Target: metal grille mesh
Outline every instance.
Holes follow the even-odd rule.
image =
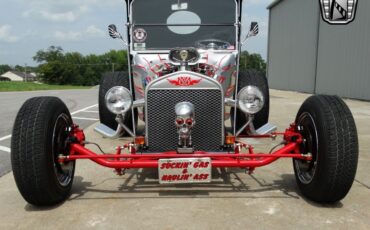
[[[149,152],[158,152],[175,150],[177,149],[178,137],[177,131],[174,123],[176,115],[175,114],[175,105],[180,102],[191,102],[195,108],[195,119],[196,123],[193,129],[192,134],[193,145],[195,150],[210,151],[215,151],[219,150],[222,143],[223,122],[222,115],[222,92],[219,90],[149,90],[147,97],[147,129]]]

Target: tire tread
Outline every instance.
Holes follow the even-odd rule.
[[[302,112],[309,111],[315,115],[316,122],[318,122],[319,154],[325,154],[319,157],[318,167],[317,172],[312,183],[308,185],[303,185],[296,176],[298,184],[303,194],[314,201],[321,202],[326,202],[330,203],[339,201],[345,197],[349,191],[353,183],[357,169],[358,155],[358,140],[356,127],[354,119],[350,110],[343,100],[337,96],[317,95],[309,98],[305,101],[297,115],[297,119]]]
[[[249,85],[257,86],[261,89],[263,94],[265,98],[265,104],[261,111],[256,114],[253,123],[256,130],[268,122],[269,116],[270,99],[268,82],[265,75],[255,70],[247,70],[239,72],[238,88],[238,92],[243,88]],[[237,108],[236,130],[240,129],[246,122],[247,118],[245,114]],[[233,117],[233,109],[231,114]]]
[[[47,145],[48,133],[48,128],[55,112],[62,111],[70,116],[68,110],[63,102],[59,98],[53,97],[37,97],[29,99],[25,102],[18,113],[14,124],[11,142],[11,161],[14,177],[18,188],[21,194],[27,202],[37,206],[48,205],[53,205],[65,200],[69,194],[73,180],[67,188],[56,188],[53,178],[54,174],[50,174],[50,168],[53,167],[50,163],[50,150]]]
[[[105,95],[109,89],[115,86],[123,86],[130,90],[130,81],[127,72],[110,72],[103,74],[100,82],[99,93],[99,111],[100,123],[104,124],[112,129],[116,129],[118,124],[115,119],[117,116],[109,111],[105,104]],[[124,122],[127,127],[131,129],[133,128],[132,119],[132,113],[127,113],[126,117]],[[135,117],[137,117],[137,112],[135,109]],[[134,92],[133,95],[134,98]]]

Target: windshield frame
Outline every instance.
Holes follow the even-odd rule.
[[[128,2],[128,21],[127,25],[129,42],[129,46],[131,53],[169,53],[170,49],[176,47],[171,47],[168,49],[155,49],[135,50],[133,42],[133,30],[134,26],[191,26],[235,26],[235,49],[223,49],[213,50],[216,52],[235,52],[239,50],[240,44],[241,23],[240,22],[241,16],[240,18],[241,8],[241,1],[237,0],[232,0],[235,4],[235,19],[234,23],[223,23],[209,24],[205,23],[195,24],[177,24],[155,23],[151,24],[141,23],[133,24],[133,15],[132,4],[136,1],[134,0]],[[209,1],[212,2],[212,0]]]

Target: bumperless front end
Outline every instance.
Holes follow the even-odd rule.
[[[113,170],[121,176],[128,168],[154,168],[158,170],[158,183],[208,183],[212,181],[212,168],[242,168],[251,173],[258,167],[267,165],[281,158],[291,158],[297,183],[303,195],[316,202],[336,202],[344,198],[350,190],[356,173],[358,158],[358,139],[355,123],[351,112],[343,100],[335,96],[317,95],[309,97],[301,106],[293,123],[283,132],[275,132],[276,126],[268,124],[269,108],[269,92],[266,76],[253,70],[239,71],[242,41],[241,30],[242,0],[190,0],[184,1],[162,0],[126,0],[127,14],[127,38],[118,33],[115,25],[109,25],[110,37],[122,39],[127,47],[128,73],[109,73],[103,77],[99,91],[99,111],[101,123],[94,128],[105,137],[114,138],[130,136],[132,141],[116,147],[116,152],[99,154],[85,147],[89,144],[97,144],[86,140],[84,132],[74,123],[66,106],[60,99],[53,97],[38,97],[27,100],[21,108],[14,123],[11,148],[11,160],[15,180],[19,190],[26,201],[34,205],[54,205],[68,199],[73,182],[76,161],[86,159]],[[281,139],[280,143],[268,152],[258,152],[249,142],[250,138],[269,139]],[[246,38],[256,35],[258,31],[258,23],[252,22]],[[153,5],[157,8],[155,14],[147,14],[153,10]],[[138,130],[138,120],[145,126]]]

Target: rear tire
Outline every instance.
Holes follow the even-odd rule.
[[[37,206],[50,205],[54,205],[64,201],[68,198],[73,182],[75,166],[74,160],[64,164],[58,163],[58,155],[68,155],[66,140],[68,136],[69,128],[73,124],[70,113],[65,105],[59,98],[53,97],[36,97],[28,100],[24,103],[17,115],[13,129],[11,144],[11,162],[14,176],[18,189],[25,200],[29,203]]]
[[[306,154],[311,153],[313,158],[312,161],[306,161],[294,159],[293,164],[296,180],[299,188],[304,196],[313,201],[327,203],[337,202],[345,197],[349,191],[353,183],[357,169],[358,157],[358,140],[356,126],[351,112],[343,100],[336,96],[328,96],[320,95],[318,96],[312,96],[305,101],[301,107],[296,118],[296,124],[305,141],[302,147],[302,153]]]
[[[268,82],[266,76],[262,73],[258,72],[254,70],[248,70],[239,73],[238,92],[243,88],[249,85],[256,86],[261,90],[264,97],[265,101],[264,107],[257,113],[255,115],[253,122],[255,129],[259,128],[267,123],[268,123],[270,102],[269,89]],[[237,131],[246,124],[248,118],[246,114],[239,109],[235,112],[237,113],[236,118],[236,129]],[[231,114],[232,123],[233,125],[234,113],[234,109],[232,109]],[[247,134],[246,129],[241,134]]]
[[[122,86],[130,90],[130,84],[129,77],[127,72],[111,72],[103,74],[101,80],[99,90],[99,112],[100,122],[114,130],[116,130],[118,125],[117,121],[115,120],[117,115],[110,112],[106,106],[105,101],[105,96],[108,90],[115,86]],[[125,116],[124,123],[129,129],[133,130],[132,117],[131,109]],[[135,121],[136,125],[138,114],[136,108],[134,111]],[[128,135],[125,131],[122,136],[126,136]],[[134,99],[134,94],[133,97]]]

